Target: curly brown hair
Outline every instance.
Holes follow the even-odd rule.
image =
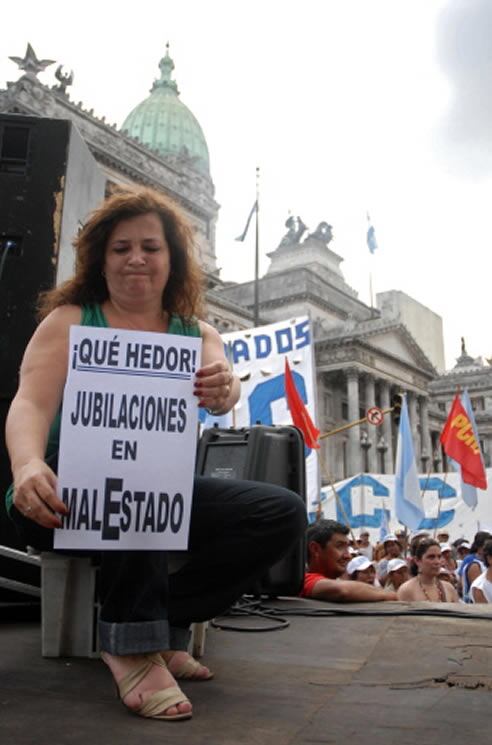
[[[202,271],[194,255],[194,239],[191,224],[177,204],[162,194],[150,188],[117,188],[90,216],[73,243],[76,254],[76,264],[74,276],[57,287],[41,294],[38,303],[38,313],[40,320],[58,306],[69,304],[80,305],[105,302],[109,295],[103,271],[107,243],[115,226],[123,220],[154,212],[161,220],[165,237],[170,250],[171,272],[162,297],[162,307],[169,313],[178,313],[186,319],[202,317],[203,291],[204,284]]]

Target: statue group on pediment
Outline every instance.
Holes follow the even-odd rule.
[[[308,228],[300,217],[290,215],[285,223],[287,231],[279,243],[279,248],[283,248],[299,246],[302,238]],[[313,239],[322,243],[327,247],[333,238],[332,226],[323,220],[319,224],[315,231],[309,233],[305,239]]]

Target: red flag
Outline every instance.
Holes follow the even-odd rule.
[[[313,422],[305,405],[301,398],[294,381],[288,362],[287,357],[285,360],[285,390],[288,408],[290,410],[293,423],[303,434],[306,446],[309,448],[319,449],[320,447],[318,440],[320,433]]]
[[[446,454],[458,462],[461,467],[462,478],[464,482],[482,489],[487,488],[487,481],[479,444],[476,439],[473,427],[458,395],[456,395],[440,438]]]

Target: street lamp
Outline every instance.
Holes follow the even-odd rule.
[[[385,472],[385,465],[384,461],[385,461],[384,455],[388,449],[388,445],[386,443],[384,436],[381,436],[378,441],[377,448],[379,455],[381,471],[383,475]]]

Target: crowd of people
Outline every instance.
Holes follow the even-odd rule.
[[[412,534],[402,530],[387,534],[381,541],[371,545],[369,531],[362,530],[357,539],[347,526],[334,520],[321,519],[307,528],[307,566],[301,596],[335,602],[356,602],[390,600],[412,601],[482,603],[492,602],[492,534],[486,531],[477,531],[471,543],[463,537],[451,543],[449,533],[443,529],[434,536],[428,531],[420,530]]]

